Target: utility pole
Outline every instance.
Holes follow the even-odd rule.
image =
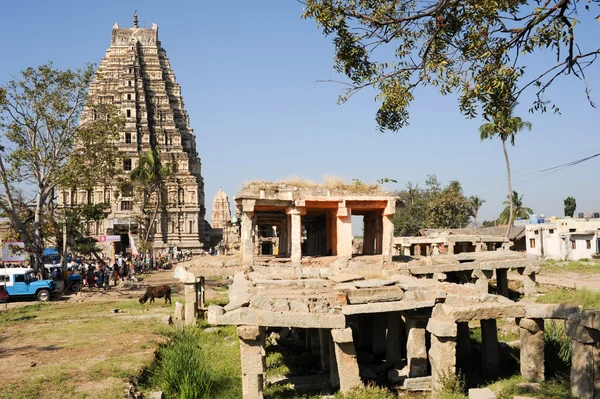
[[[63,272],[67,271],[67,225],[66,202],[66,190],[62,189],[63,201],[63,232],[62,230],[63,235],[62,258],[62,268]]]

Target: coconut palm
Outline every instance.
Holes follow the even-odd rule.
[[[515,219],[519,218],[522,219],[528,219],[531,214],[533,214],[533,210],[531,208],[523,206],[523,195],[519,196],[517,192],[513,190],[512,195],[512,201],[509,201],[509,197],[507,195],[507,200],[504,201],[505,208],[501,214],[500,214],[499,218],[502,223],[507,223],[510,219],[511,212]],[[510,209],[512,204],[512,210]]]
[[[470,203],[473,210],[474,224],[476,228],[477,226],[477,218],[478,212],[480,208],[486,201],[486,200],[481,198],[476,195],[471,195],[469,198]]]
[[[492,121],[479,126],[480,140],[490,139],[496,137],[500,138],[504,154],[507,170],[508,192],[508,198],[513,194],[511,179],[510,165],[506,145],[506,141],[510,141],[511,145],[515,145],[515,134],[526,128],[531,131],[532,124],[519,117],[512,116],[515,107],[517,104],[516,102],[511,105],[510,111],[506,112],[499,111],[494,117]],[[507,220],[508,227],[506,234],[507,239],[509,235],[513,219],[514,211],[512,201],[509,201],[509,216]]]
[[[156,150],[150,150],[140,156],[139,161],[135,169],[133,169],[130,175],[131,181],[141,187],[143,196],[141,208],[145,215],[147,204],[153,195],[155,198],[155,206],[151,218],[146,224],[146,229],[144,241],[148,241],[151,232],[157,217],[160,207],[164,200],[163,195],[165,185],[165,181],[173,172],[175,166],[171,163],[162,164]]]

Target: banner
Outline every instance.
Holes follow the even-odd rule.
[[[3,244],[2,251],[2,262],[24,262],[25,258],[24,243],[22,242],[8,242]],[[14,250],[12,249],[19,246],[20,250]]]
[[[97,241],[100,242],[119,242],[122,240],[121,239],[120,235],[101,235],[99,236],[90,236],[93,238]]]

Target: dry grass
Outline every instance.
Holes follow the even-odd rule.
[[[263,190],[271,188],[284,187],[295,187],[301,189],[326,189],[334,193],[363,194],[389,194],[381,188],[379,184],[367,184],[355,179],[351,182],[347,182],[342,178],[338,176],[325,175],[323,178],[323,183],[317,183],[310,179],[294,176],[285,179],[281,179],[274,182],[269,182],[262,180],[251,181],[245,183],[241,191],[246,191]]]

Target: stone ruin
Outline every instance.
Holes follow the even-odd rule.
[[[185,323],[194,323],[199,314],[197,291],[199,279],[209,275],[234,275],[227,306],[208,306],[208,322],[215,325],[236,325],[240,342],[244,399],[262,398],[265,382],[265,350],[267,341],[281,345],[292,343],[303,346],[320,360],[321,373],[304,380],[344,392],[367,381],[391,384],[409,391],[438,390],[444,378],[477,369],[489,378],[498,375],[501,355],[497,319],[513,320],[520,336],[520,372],[527,381],[544,381],[544,321],[553,319],[566,320],[567,332],[573,340],[571,387],[573,395],[579,398],[600,398],[600,311],[582,311],[579,307],[514,301],[508,298],[508,270],[513,269],[523,275],[525,296],[535,293],[535,276],[541,265],[541,260],[505,250],[412,259],[392,257],[391,217],[395,203],[393,197],[380,193],[337,193],[321,188],[304,189],[275,186],[243,192],[235,201],[242,214],[242,256],[223,263],[223,269],[198,265],[188,270],[179,267],[179,277],[186,285]],[[351,257],[351,242],[350,215],[364,214],[366,255]],[[262,222],[268,225],[277,233],[281,250],[267,257],[256,250]],[[481,327],[482,342],[477,352],[471,349],[470,326],[476,323]],[[491,278],[497,279],[497,295],[489,292]],[[303,251],[310,248],[310,256]]]

